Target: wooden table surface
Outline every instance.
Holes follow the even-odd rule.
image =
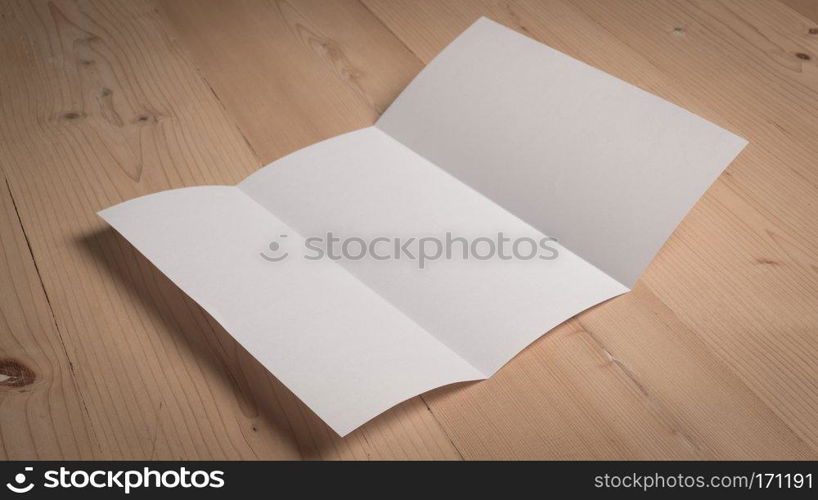
[[[0,239],[0,458],[16,459],[765,459],[818,457],[818,1],[404,0],[269,0],[3,1],[0,7]],[[372,124],[417,72],[452,39],[482,14],[684,107],[751,141],[678,228],[632,292],[578,315],[534,343],[488,381],[442,388],[402,403],[341,440],[194,303],[97,217],[95,211],[135,196],[182,186],[235,183],[262,165],[316,141]]]

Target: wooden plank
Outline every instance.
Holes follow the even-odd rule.
[[[81,457],[144,459],[341,458],[450,458],[459,456],[422,401],[416,399],[394,409],[343,441],[234,342],[218,325],[94,215],[97,210],[134,196],[185,185],[235,183],[261,164],[206,83],[202,81],[151,1],[119,2],[4,2],[0,19],[0,50],[6,67],[0,75],[3,116],[15,119],[0,121],[5,173],[52,308],[56,327],[41,334],[53,342],[58,329],[86,408],[85,423],[94,435],[75,449],[61,436],[60,447],[38,447],[39,458]],[[32,345],[10,353],[43,370],[46,364]],[[47,312],[35,301],[27,307],[45,325],[51,324]],[[6,454],[18,456],[19,442],[8,442]],[[76,410],[51,409],[54,419]],[[9,401],[9,407],[20,408],[20,398]],[[17,412],[6,419],[23,418]]]
[[[67,355],[44,291],[7,184],[0,185],[0,244],[2,248],[0,263],[0,330],[0,455],[5,460],[28,460],[55,457],[78,460],[93,458],[96,448],[94,432],[89,425],[82,395],[77,387],[72,364]]]
[[[641,282],[640,291],[579,316],[580,321],[630,373],[641,374],[638,384],[682,426],[684,436],[702,436],[692,441],[697,454],[716,457],[815,456],[817,424],[808,416],[814,414],[814,356],[815,310],[814,275],[803,276],[816,227],[807,222],[816,188],[802,177],[811,174],[807,147],[796,137],[782,138],[746,99],[769,100],[760,108],[771,115],[779,105],[796,106],[775,101],[771,91],[750,77],[741,80],[745,86],[759,85],[732,96],[720,90],[699,93],[700,78],[682,78],[701,70],[700,60],[677,49],[669,62],[670,47],[688,32],[676,33],[672,22],[652,23],[671,6],[657,3],[616,2],[581,2],[582,8],[567,2],[425,2],[365,0],[365,4],[415,53],[427,62],[453,37],[483,14],[673,101],[750,137],[753,144],[731,168],[726,181],[737,194],[729,198],[739,217],[753,218],[757,229],[774,227],[776,236],[759,239],[734,219],[721,217],[718,223],[695,218],[710,205],[700,204],[667,245],[678,249],[680,234],[690,234],[705,224],[714,229],[685,244],[689,257],[683,264],[665,248]],[[629,321],[633,306],[644,314],[670,306],[666,321],[654,325]],[[755,428],[755,433],[734,437],[722,423],[733,420],[739,412],[749,419],[743,425]],[[778,255],[787,263],[766,275],[755,270],[759,256]],[[685,376],[675,381],[653,358],[685,345],[665,368]],[[483,424],[501,429],[512,416],[500,410],[484,417]],[[443,409],[433,398],[428,403],[445,424],[454,418],[441,417],[447,410],[461,418],[457,403]],[[805,113],[777,113],[779,123],[792,114],[796,126],[806,126]],[[758,435],[776,436],[788,442],[774,451]],[[789,258],[778,245],[770,245],[774,238],[802,251]],[[758,341],[747,343],[746,326],[762,317],[764,322],[751,330]],[[641,338],[653,339],[648,350],[636,349]],[[713,376],[692,380],[685,372],[709,373]],[[715,404],[692,414],[689,405]],[[692,398],[686,404],[675,396],[681,390]],[[588,4],[606,13],[590,17]],[[707,47],[716,65],[718,47]],[[715,22],[708,31],[723,36]],[[455,439],[466,457],[470,449]],[[794,89],[803,84],[800,80],[786,83]],[[624,335],[618,323],[637,336]],[[474,449],[481,457],[491,447]],[[766,179],[767,191],[762,194],[761,177]],[[610,321],[591,321],[604,314]],[[725,359],[731,369],[721,366],[719,358]],[[455,437],[458,432],[447,425],[447,431]],[[813,356],[797,355],[806,348]],[[673,66],[677,70],[669,74],[665,66]],[[747,283],[762,276],[763,282]],[[619,21],[614,30],[610,18]],[[785,297],[796,304],[784,305]],[[691,283],[689,275],[701,278]],[[795,198],[786,206],[784,198]],[[655,36],[647,40],[645,31]]]
[[[818,3],[813,0],[778,0],[785,5],[786,5],[806,18],[818,23]],[[817,32],[812,34],[818,34]]]
[[[630,293],[591,310],[561,326],[533,344],[488,381],[463,388],[440,389],[426,398],[466,459],[647,459],[808,458],[816,455],[722,363],[671,312],[642,285]]]
[[[407,74],[415,74],[423,65],[363,6],[355,0],[327,1],[248,0],[228,3],[217,1],[170,0],[160,2],[167,17],[194,58],[204,77],[218,95],[225,108],[233,115],[252,148],[264,162],[269,162],[295,150],[341,133],[370,125],[404,87]]]

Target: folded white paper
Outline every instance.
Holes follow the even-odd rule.
[[[237,186],[206,186],[167,191],[131,200],[105,210],[99,214],[220,323],[237,340],[341,436],[402,400],[447,383],[487,378],[537,337],[584,309],[628,290],[685,214],[747,142],[678,107],[490,21],[482,18],[447,47],[409,86],[374,126],[348,133],[295,152],[254,173]],[[458,257],[434,260],[422,269],[415,262],[393,258],[308,259],[294,255],[276,262],[264,256],[274,247],[283,256],[308,245],[311,237],[330,233],[388,242],[400,237],[453,234],[468,240],[501,233],[519,240],[541,242],[552,236],[556,259],[523,261]]]

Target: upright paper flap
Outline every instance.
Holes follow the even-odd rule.
[[[546,234],[557,238],[561,243],[627,286],[632,285],[691,207],[745,145],[746,141],[683,109],[483,17],[447,47],[418,76],[383,115],[376,126]]]

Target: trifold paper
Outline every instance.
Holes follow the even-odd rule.
[[[483,17],[459,36],[416,77],[374,126],[344,134],[297,151],[261,169],[236,186],[203,186],[166,191],[131,200],[99,212],[101,216],[193,299],[341,436],[401,401],[445,384],[488,378],[534,339],[585,309],[628,291],[689,209],[745,145],[746,141],[672,104]],[[366,238],[441,236],[447,233],[466,238],[500,234],[536,241],[552,236],[556,259],[517,260],[464,258],[438,259],[422,267],[407,259],[307,259],[295,255],[310,237],[329,233]],[[273,248],[290,256],[275,263],[265,257]]]

